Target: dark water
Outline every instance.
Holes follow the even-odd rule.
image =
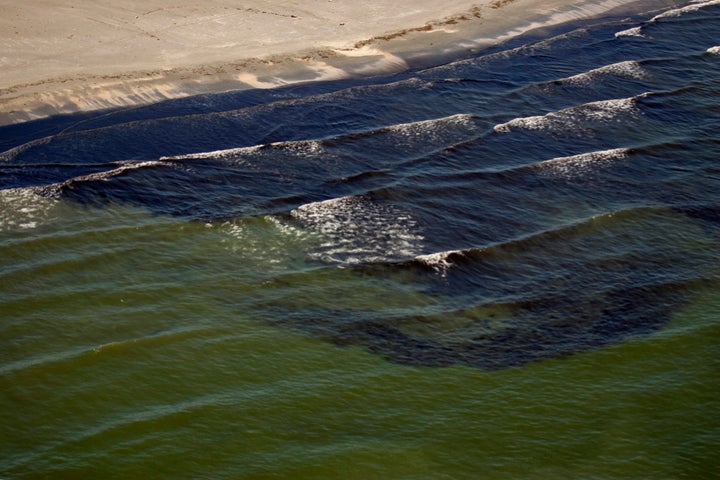
[[[425,367],[456,366],[495,371],[619,344],[664,334],[680,313],[699,307],[698,336],[717,340],[717,313],[698,300],[717,290],[720,266],[720,2],[712,1],[669,10],[563,26],[548,35],[520,38],[470,59],[389,77],[204,96],[105,114],[58,118],[1,128],[0,183],[3,192],[0,278],[6,319],[2,342],[16,342],[7,352],[5,374],[11,376],[44,362],[42,354],[28,355],[25,339],[46,328],[32,312],[78,318],[77,301],[114,330],[129,316],[155,318],[152,330],[129,337],[147,339],[180,327],[192,330],[197,308],[205,328],[236,329],[242,321],[276,333],[263,335],[263,343],[284,331],[310,342],[307,352],[333,345],[333,359],[356,355],[356,349],[389,365]],[[715,424],[695,448],[697,468],[678,472],[708,472],[707,446],[718,442]],[[719,370],[706,349],[703,358],[716,366],[688,374],[712,391]],[[63,357],[106,341],[84,339],[53,350]],[[679,407],[678,418],[693,410],[718,413],[718,402]],[[117,298],[134,295],[143,308],[120,310]],[[9,473],[32,463],[16,450]],[[268,360],[267,372],[285,364],[282,357]],[[50,351],[57,336],[41,334]],[[605,367],[589,363],[588,376]],[[623,365],[623,357],[611,358],[609,365]],[[635,469],[615,471],[631,478]],[[670,349],[668,358],[686,358]]]

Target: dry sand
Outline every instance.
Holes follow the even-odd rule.
[[[592,15],[629,3],[617,0],[590,1],[586,0],[443,0],[295,0],[210,0],[194,3],[171,0],[76,0],[72,2],[57,0],[0,0],[0,124],[20,122],[55,114],[143,104],[200,93],[255,87],[272,87],[294,82],[340,78],[398,71],[440,57],[478,49],[532,29]]]

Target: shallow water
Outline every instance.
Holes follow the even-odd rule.
[[[715,452],[720,434],[718,341],[720,245],[720,2],[708,0],[636,15],[577,23],[515,40],[474,57],[397,76],[205,96],[120,111],[62,117],[0,128],[0,295],[1,387],[0,476],[11,478],[146,478],[709,478],[720,468]]]

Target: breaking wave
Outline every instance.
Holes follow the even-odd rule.
[[[133,212],[150,224],[162,221],[183,226],[165,236],[196,234],[208,243],[184,255],[202,257],[202,268],[179,278],[182,283],[219,258],[232,258],[235,271],[216,274],[233,280],[229,290],[253,293],[230,298],[246,316],[320,336],[340,344],[361,345],[393,361],[415,365],[460,364],[495,369],[573,353],[659,330],[716,269],[718,212],[717,72],[717,45],[704,26],[677,20],[702,13],[720,1],[697,2],[630,25],[628,19],[588,25],[534,42],[526,38],[458,62],[396,76],[210,96],[81,119],[57,119],[8,140],[0,159],[0,231],[8,238],[56,228],[55,218]],[[684,43],[674,39],[686,28]]]
[[[544,131],[552,130],[562,132],[583,132],[595,123],[610,123],[629,116],[635,116],[639,114],[635,97],[629,98],[606,100],[588,103],[577,107],[572,107],[543,115],[516,118],[504,123],[493,126],[493,130],[498,133],[508,133],[515,130]]]
[[[415,256],[422,250],[424,237],[418,224],[411,213],[393,205],[382,204],[360,197],[344,197],[300,206],[291,212],[292,217],[301,223],[305,228],[318,233],[321,243],[309,252],[310,258],[328,263],[357,264],[406,260]]]

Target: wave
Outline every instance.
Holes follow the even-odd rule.
[[[667,10],[655,16],[638,26],[615,33],[615,38],[630,37],[645,37],[644,30],[649,25],[656,24],[664,20],[681,17],[684,15],[697,12],[705,8],[720,5],[720,0],[696,0],[688,5],[681,7]]]
[[[113,162],[118,167],[108,170],[74,177],[65,181],[32,189],[36,192],[47,197],[57,197],[65,191],[74,189],[80,184],[85,182],[104,181],[123,174],[127,172],[142,169],[160,167],[169,165],[168,162],[160,160],[153,160],[151,161],[127,161]]]
[[[630,150],[626,148],[617,148],[608,150],[596,151],[570,156],[559,157],[537,163],[530,167],[534,169],[539,170],[544,174],[566,178],[570,178],[586,174],[595,170],[599,167],[605,167],[611,165],[617,161],[628,157]]]
[[[392,82],[348,87],[331,83],[317,86],[317,91],[327,87],[330,91],[299,96],[292,94],[278,94],[266,99],[256,93],[236,92],[232,95],[188,100],[188,106],[174,102],[136,109],[115,111],[95,117],[60,125],[58,132],[17,145],[0,154],[0,161],[32,161],[36,149],[41,146],[42,155],[52,155],[74,164],[86,161],[94,161],[99,157],[115,160],[130,158],[159,158],[163,156],[171,157],[188,153],[188,149],[206,145],[261,145],[263,139],[281,136],[285,127],[294,131],[301,127],[309,133],[303,137],[311,138],[330,133],[347,131],[340,122],[334,123],[319,111],[325,108],[339,109],[354,117],[370,96],[392,95],[394,91],[410,88],[422,89],[428,83],[415,78],[410,78]],[[117,159],[118,145],[123,145],[123,156]],[[325,120],[318,125],[313,124],[320,116]],[[192,109],[191,113],[184,112],[184,107]],[[207,153],[224,151],[207,149]]]
[[[315,244],[315,237],[312,232],[305,229],[284,215],[264,215],[256,218],[242,218],[222,222],[216,227],[226,235],[220,242],[226,250],[233,255],[243,258],[246,267],[250,267],[264,278],[283,272],[292,271],[292,265],[304,265],[306,258],[305,252]]]
[[[77,362],[90,357],[96,358],[106,355],[121,354],[134,347],[151,347],[171,342],[176,342],[199,335],[210,331],[206,328],[192,326],[173,329],[146,336],[110,342],[98,345],[85,345],[58,352],[46,353],[22,360],[4,364],[0,366],[0,375],[6,375],[29,369],[47,369],[57,364],[65,362]]]
[[[231,148],[205,152],[193,153],[179,155],[165,156],[160,157],[160,161],[177,161],[203,159],[216,159],[233,158],[245,154],[254,153],[265,145],[255,145],[255,146]]]
[[[676,18],[689,13],[693,13],[708,7],[716,6],[720,6],[720,0],[694,0],[691,4],[678,8],[668,10],[652,18],[649,22],[656,22],[659,20],[670,18]]]
[[[640,62],[629,60],[603,66],[592,70],[558,80],[559,82],[573,84],[586,85],[591,83],[605,81],[601,78],[608,75],[632,79],[642,79],[647,77],[648,73],[641,65]]]
[[[389,142],[412,143],[413,147],[427,143],[433,143],[439,146],[453,142],[449,138],[469,136],[472,132],[477,131],[477,116],[461,113],[445,117],[391,125],[313,140],[296,140],[276,142],[212,151],[160,157],[160,161],[174,161],[208,159],[215,159],[222,160],[265,153],[276,153],[281,150],[304,156],[315,156],[327,153],[327,148],[346,144],[364,139],[375,139],[383,135],[386,149]]]
[[[706,145],[708,151],[718,148],[718,140],[710,138],[700,141],[694,138],[677,137],[673,140],[657,143],[642,143],[636,144],[631,147],[618,147],[550,158],[541,160],[501,167],[493,166],[489,168],[470,169],[454,174],[446,174],[443,178],[445,182],[456,182],[487,179],[491,176],[499,176],[501,182],[507,182],[511,179],[511,175],[529,173],[558,178],[575,179],[591,175],[597,174],[599,169],[605,169],[636,155],[646,155],[654,157],[658,155],[677,155],[687,149],[685,142],[694,142],[698,145]]]
[[[160,157],[160,161],[171,162],[176,162],[198,160],[210,160],[221,161],[226,164],[247,164],[246,159],[254,156],[263,155],[276,155],[281,152],[287,154],[297,157],[315,158],[326,153],[325,144],[322,140],[298,140],[296,141],[285,141],[219,150],[170,156],[164,156]]]
[[[15,188],[0,190],[0,231],[13,230],[28,230],[37,228],[40,224],[48,219],[51,215],[52,210],[57,206],[57,201],[49,198],[44,198],[37,194],[36,190],[32,188]]]
[[[473,182],[488,182],[492,184],[500,184],[509,185],[516,182],[524,182],[528,180],[528,176],[554,178],[569,180],[575,180],[599,176],[602,170],[606,170],[629,158],[631,154],[645,153],[652,149],[653,144],[646,147],[635,147],[631,148],[621,147],[586,152],[572,155],[555,157],[543,160],[498,167],[471,169],[452,174],[446,174],[442,178],[445,185],[464,185]],[[662,145],[657,148],[663,149]]]
[[[408,281],[407,271],[416,273],[419,287],[433,299],[433,307],[419,312],[414,309],[394,310],[386,316],[372,315],[365,317],[353,310],[354,321],[348,322],[347,311],[324,312],[323,320],[305,324],[289,310],[287,319],[280,320],[330,337],[339,344],[357,343],[398,363],[431,366],[462,364],[489,369],[499,369],[594,348],[634,336],[650,334],[670,320],[674,312],[698,287],[716,281],[717,262],[714,253],[715,238],[695,223],[696,218],[668,207],[642,206],[606,212],[568,224],[483,246],[418,255],[407,262],[362,267],[370,274],[389,280],[398,269],[404,282]],[[695,210],[687,212],[708,217],[717,222],[717,208]]]
[[[639,112],[637,105],[637,97],[605,100],[588,103],[537,116],[519,117],[504,123],[495,125],[492,129],[498,133],[508,133],[515,130],[544,131],[551,130],[555,131],[578,132],[586,130],[592,122],[608,123],[616,121],[621,118],[636,116]]]
[[[242,255],[249,264],[257,264],[265,273],[280,272],[297,261],[299,265],[306,265],[308,261],[326,265],[346,266],[403,262],[413,258],[424,249],[423,229],[411,213],[400,206],[378,202],[367,196],[348,196],[303,204],[285,214],[265,215],[255,218],[238,219],[221,223],[218,227],[227,234],[228,238],[222,242],[233,254]]]
[[[343,197],[304,205],[292,210],[291,216],[306,229],[316,232],[319,236],[319,244],[307,254],[311,259],[329,263],[336,263],[349,265],[407,260],[414,257],[422,250],[424,238],[418,223],[409,212],[398,206],[378,203],[364,197]]]
[[[35,147],[39,147],[47,144],[51,142],[57,135],[50,136],[44,137],[32,140],[22,144],[18,145],[0,153],[0,161],[5,162],[10,162],[23,153]]]
[[[657,206],[636,206],[602,213],[570,223],[556,226],[514,238],[479,247],[431,253],[419,255],[404,265],[408,267],[416,266],[445,272],[453,267],[471,266],[492,259],[505,258],[509,259],[518,255],[523,256],[534,255],[530,252],[539,247],[552,249],[554,245],[561,249],[568,249],[568,241],[594,234],[601,236],[610,235],[614,225],[629,225],[626,234],[642,227],[637,225],[641,219],[656,217],[668,218],[675,211],[691,218],[718,222],[718,208],[713,206],[678,205],[673,207]],[[619,244],[614,247],[619,251],[638,249],[642,250],[644,243],[638,239],[633,243]],[[625,155],[627,150],[617,149],[618,154]],[[598,152],[593,152],[590,156],[604,156]],[[551,161],[563,161],[566,159],[555,159]],[[574,258],[568,258],[567,261],[574,262]],[[609,244],[605,247],[612,250]],[[582,247],[587,249],[589,244]],[[710,269],[712,265],[705,266]],[[682,253],[676,250],[676,254]],[[577,157],[566,157],[572,159]],[[629,234],[626,241],[630,239]]]
[[[614,34],[616,38],[627,37],[644,37],[642,26],[633,27],[632,28],[617,32]]]
[[[440,118],[393,125],[377,129],[375,133],[384,133],[395,134],[413,141],[421,139],[436,142],[447,142],[447,134],[452,133],[457,134],[459,129],[462,131],[461,135],[465,135],[466,131],[475,131],[477,127],[477,117],[470,114],[459,113],[454,115]]]

